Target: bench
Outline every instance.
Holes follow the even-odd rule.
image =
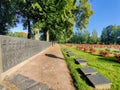
[[[87,77],[88,79],[91,83],[96,89],[104,89],[102,90],[106,89],[110,89],[112,83],[104,77],[102,75],[98,74],[93,74],[95,75],[88,75]]]
[[[75,62],[78,64],[83,65],[81,66],[86,66],[87,65],[87,61],[83,59],[79,58],[75,58]]]
[[[82,68],[80,69],[83,74],[86,75],[92,75],[97,73],[95,70],[89,67],[90,68]]]

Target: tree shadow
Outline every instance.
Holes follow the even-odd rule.
[[[107,62],[114,63],[118,63],[115,58],[111,57],[100,57],[97,59],[103,60]]]
[[[115,67],[119,67],[120,69],[120,65],[112,65]]]
[[[107,57],[105,57],[101,55],[97,54],[99,55],[95,54],[90,54],[94,56],[98,56],[98,58],[99,60],[103,60],[107,62],[118,63],[115,58],[111,56]]]
[[[56,58],[64,60],[64,58],[59,57],[53,54],[44,54],[47,56],[52,58]]]

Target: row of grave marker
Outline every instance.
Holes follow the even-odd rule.
[[[110,89],[111,88],[111,84],[113,84],[103,76],[97,73],[97,71],[92,68],[88,67],[84,68],[81,68],[80,70],[83,74],[89,81],[93,86],[94,87],[97,89]],[[87,66],[87,61],[81,58],[74,58],[75,62],[76,63],[81,65],[82,66]],[[75,57],[74,53],[73,53],[66,48],[64,50],[67,54],[69,57]]]

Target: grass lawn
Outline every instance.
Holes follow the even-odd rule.
[[[89,84],[85,77],[77,71],[82,67],[78,64],[75,64],[74,59],[74,57],[73,58],[69,57],[68,57],[66,52],[64,52],[64,48],[66,48],[70,51],[75,54],[75,57],[79,58],[83,58],[83,59],[87,60],[88,64],[88,67],[91,67],[97,71],[97,72],[105,77],[112,82],[111,89],[109,90],[120,90],[120,63],[116,62],[115,63],[115,59],[111,57],[107,58],[99,56],[94,54],[86,53],[82,51],[77,50],[75,47],[72,47],[62,46],[62,51],[66,60],[68,67],[69,68],[74,81],[74,84],[77,89],[78,90],[91,90],[93,89]]]

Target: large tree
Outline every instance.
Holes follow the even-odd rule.
[[[107,26],[107,27],[103,29],[101,36],[101,42],[107,44],[115,44],[119,43],[120,39],[120,26],[111,25]]]
[[[75,16],[75,20],[77,29],[79,30],[79,29],[83,30],[81,29],[86,28],[88,23],[89,23],[89,19],[90,17],[93,13],[93,10],[92,12],[91,7],[88,1],[89,0],[79,0],[76,11]]]
[[[10,3],[10,5],[14,7],[13,11],[16,13],[11,15],[16,16],[20,16],[22,20],[23,26],[28,28],[28,38],[31,38],[32,36],[32,32],[34,32],[35,37],[40,32],[42,32],[45,40],[49,41],[49,39],[51,40],[55,39],[54,40],[60,41],[60,39],[65,41],[69,40],[73,33],[73,27],[75,22],[76,22],[77,28],[81,29],[86,27],[87,23],[88,25],[88,20],[91,15],[92,15],[92,11],[88,2],[88,0],[16,0],[9,0],[14,3]],[[12,25],[6,21],[7,24],[5,25]],[[79,4],[77,3],[78,1],[79,3]],[[10,11],[9,8],[8,11]],[[38,35],[37,37],[38,40]],[[4,9],[3,11],[5,11]],[[33,31],[32,30],[33,28]]]
[[[17,17],[15,12],[14,11],[15,7],[14,6],[14,2],[13,2],[10,0],[0,0],[0,34],[4,34],[3,35],[7,34],[9,29],[11,28],[9,27],[14,27],[15,26],[17,21],[16,18]]]

